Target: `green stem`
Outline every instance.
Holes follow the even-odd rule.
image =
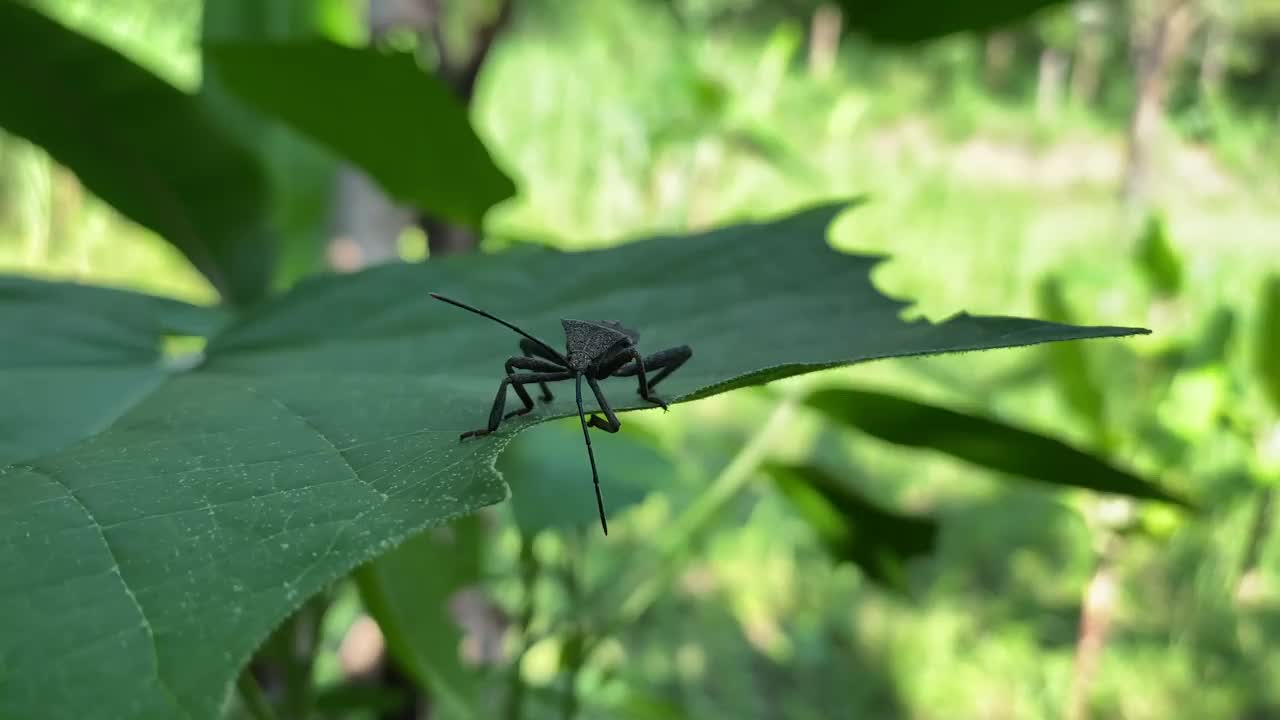
[[[1253,513],[1244,551],[1242,555],[1237,586],[1244,581],[1251,573],[1257,569],[1266,538],[1271,525],[1275,495],[1274,487],[1267,486],[1259,489],[1255,498]]]
[[[247,711],[254,720],[277,720],[277,716],[261,688],[252,674],[251,667],[246,667],[239,677],[237,683],[238,692]]]
[[[519,558],[522,587],[522,607],[519,620],[520,647],[513,660],[508,680],[509,687],[506,700],[505,717],[509,720],[519,720],[522,712],[522,704],[525,688],[521,674],[521,663],[531,645],[529,631],[535,610],[535,596],[537,576],[539,569],[536,556],[533,549],[533,536],[521,532]]]
[[[576,687],[579,674],[586,658],[585,635],[581,621],[574,621],[569,637],[562,652],[568,652],[568,670],[561,706],[561,716],[563,720],[574,720],[578,713],[579,705]],[[583,533],[579,528],[576,538],[569,538],[567,556],[566,591],[568,595],[570,612],[573,617],[580,617],[583,601],[582,585],[577,568],[584,543],[582,539]]]
[[[574,720],[578,711],[578,698],[576,692],[576,685],[581,665],[580,657],[584,654],[580,651],[574,654],[575,660],[570,666],[568,675],[565,681],[565,689],[562,697],[561,714],[562,720]]]
[[[328,599],[323,592],[305,604],[295,632],[300,635],[295,642],[295,654],[290,665],[292,671],[289,683],[291,695],[291,709],[300,719],[308,716],[314,700],[312,676],[318,648],[321,625],[327,608]]]

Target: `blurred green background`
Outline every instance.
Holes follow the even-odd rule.
[[[556,497],[523,487],[560,475],[573,493],[586,493],[576,421],[551,423],[520,435],[499,461],[516,499],[449,531],[476,534],[473,582],[449,601],[460,619],[457,678],[427,681],[390,659],[353,581],[343,581],[282,630],[308,623],[320,633],[310,674],[327,717],[409,717],[397,700],[413,694],[418,712],[449,712],[439,686],[475,683],[510,717],[737,718],[1280,718],[1280,579],[1271,516],[1280,460],[1280,410],[1265,399],[1263,367],[1280,352],[1263,310],[1267,276],[1280,270],[1280,3],[1268,0],[1070,2],[994,31],[889,48],[841,31],[842,12],[832,4],[743,0],[514,0],[483,63],[470,110],[477,132],[520,191],[488,216],[479,252],[510,252],[529,242],[576,251],[785,212],[810,202],[867,193],[872,201],[837,224],[831,240],[840,249],[891,254],[874,278],[885,293],[917,302],[911,311],[936,320],[960,311],[1152,328],[1153,334],[1120,342],[881,362],[683,405],[668,413],[630,413],[621,434],[596,440],[614,505],[609,541],[555,518]],[[1022,481],[929,451],[901,449],[803,415],[779,425],[789,385],[847,382],[1000,418],[1133,467],[1202,503],[1199,516]],[[0,270],[126,287],[207,303],[216,293],[176,250],[99,201],[38,147],[0,132]],[[763,480],[708,500],[745,449],[765,445],[776,460],[823,465],[884,506],[939,520],[936,548],[912,561],[898,591],[833,558],[784,493]],[[291,219],[328,239],[326,252],[297,258],[298,271],[430,258],[444,232],[387,201],[360,176],[323,157],[293,170],[317,184],[315,205],[293,207]],[[202,3],[192,0],[46,0],[35,5],[187,90],[199,88]],[[326,1],[310,5],[307,30],[341,42],[414,48],[443,68],[439,45],[471,51],[497,4],[445,2],[438,28],[427,3]],[[662,568],[625,598],[593,583],[632,566]],[[298,17],[266,7],[252,19],[267,36],[295,33]],[[584,632],[577,620],[608,602],[631,620]],[[290,692],[264,652],[260,679],[270,696]],[[691,526],[687,508],[714,510]]]

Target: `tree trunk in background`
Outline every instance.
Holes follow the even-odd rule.
[[[1036,118],[1043,123],[1051,123],[1057,119],[1061,105],[1064,81],[1067,69],[1067,59],[1064,53],[1054,47],[1045,47],[1040,54],[1036,100]]]
[[[460,58],[445,38],[440,0],[417,0],[426,7],[431,17],[430,30],[439,58],[437,71],[466,107],[471,106],[479,73],[498,34],[509,22],[512,10],[513,0],[498,0],[494,17],[477,29],[469,52]],[[467,252],[477,248],[479,238],[468,228],[454,224],[429,213],[421,213],[418,218],[418,224],[426,234],[430,257],[434,257]]]
[[[394,261],[399,258],[398,241],[401,232],[413,219],[412,211],[393,202],[374,181],[359,169],[349,165],[344,165],[338,170],[337,205],[335,216],[335,236],[329,247],[328,259],[331,267],[339,272],[352,272],[371,265]]]
[[[1122,190],[1122,197],[1128,206],[1140,206],[1149,198],[1152,157],[1160,128],[1171,77],[1186,48],[1195,23],[1194,11],[1190,0],[1162,0],[1152,17],[1145,20],[1148,25],[1136,32],[1138,47],[1136,70],[1137,99],[1130,121],[1128,133],[1128,150]],[[1145,22],[1140,13],[1135,22]]]
[[[985,58],[984,71],[986,83],[989,89],[996,91],[1003,89],[1013,64],[1014,56],[1016,50],[1015,37],[1012,33],[1005,31],[999,31],[988,34],[985,41]]]
[[[399,257],[398,241],[405,228],[416,223],[427,236],[429,255],[438,256],[470,251],[478,245],[478,239],[470,229],[450,223],[429,213],[420,213],[391,201],[380,188],[356,168],[346,167],[339,175],[337,237],[330,247],[330,262],[337,269],[350,271],[375,263],[393,261]],[[440,61],[436,71],[466,105],[470,105],[479,73],[497,35],[509,20],[512,0],[498,0],[494,18],[477,29],[468,54],[460,58],[446,44],[441,26],[442,0],[369,0],[367,15],[371,34],[376,39],[395,29],[409,29],[436,46]]]
[[[1114,558],[1117,552],[1119,539],[1112,537],[1104,541],[1095,572],[1085,590],[1071,688],[1064,714],[1065,720],[1087,720],[1094,677],[1107,640],[1113,617],[1117,582],[1114,570]]]
[[[1082,3],[1078,6],[1077,15],[1079,30],[1072,64],[1069,94],[1071,105],[1080,108],[1090,107],[1096,97],[1106,51],[1106,10],[1098,3]]]
[[[1225,75],[1227,59],[1231,44],[1231,24],[1229,18],[1219,14],[1208,18],[1209,27],[1206,39],[1206,43],[1200,66],[1199,79],[1200,90],[1203,95],[1210,98],[1217,96]]]
[[[825,79],[829,77],[834,67],[839,48],[842,17],[840,9],[832,4],[823,4],[817,8],[812,16],[808,60],[809,71],[814,78]]]
[[[328,248],[328,259],[331,267],[342,272],[353,272],[369,265],[397,260],[399,256],[398,242],[401,232],[415,219],[412,209],[398,204],[389,198],[381,188],[358,168],[345,163],[339,170],[335,202],[335,235]],[[421,0],[369,0],[365,15],[372,39],[376,41],[397,27],[425,28],[430,18]]]

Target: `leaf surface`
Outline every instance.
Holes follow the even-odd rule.
[[[1070,326],[1023,319],[958,316],[940,324],[899,319],[903,305],[876,292],[869,274],[880,258],[837,253],[825,242],[828,225],[846,205],[825,205],[770,222],[741,224],[691,236],[662,237],[603,251],[569,254],[530,249],[498,256],[468,256],[311,279],[217,330],[197,308],[171,307],[176,316],[196,315],[212,335],[199,365],[156,378],[118,405],[99,402],[82,388],[47,391],[71,408],[78,396],[96,421],[77,426],[80,441],[0,467],[0,696],[0,717],[83,718],[202,718],[215,716],[241,666],[275,626],[315,591],[420,532],[505,499],[508,489],[494,468],[495,457],[514,434],[534,424],[574,413],[572,386],[557,384],[555,402],[506,423],[493,435],[460,443],[458,434],[485,424],[506,356],[517,353],[517,336],[500,326],[427,297],[434,290],[483,307],[562,347],[560,318],[619,320],[638,331],[643,352],[688,342],[694,357],[657,388],[670,401],[683,401],[809,371],[885,357],[1004,347],[1143,332],[1132,328]],[[155,321],[134,332],[136,344],[117,336],[139,316],[98,312],[94,295],[71,301],[86,311],[35,344],[5,343],[0,382],[18,387],[25,368],[46,371],[77,364],[91,368],[155,356],[150,344],[166,323]],[[645,407],[631,378],[605,380],[607,397],[618,410]],[[6,312],[6,339],[20,337],[32,324],[22,312]],[[78,288],[39,282],[48,303],[73,297]],[[116,301],[152,309],[168,302],[127,294]],[[9,425],[24,419],[7,406],[0,416]],[[589,490],[564,499],[591,507]],[[601,478],[607,493],[615,468],[604,465]]]
[[[184,359],[171,351],[169,339],[211,334],[227,317],[220,311],[154,297],[104,288],[0,276],[0,399],[0,466],[46,454],[100,431],[167,380]]]

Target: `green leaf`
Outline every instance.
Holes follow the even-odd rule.
[[[1106,399],[1102,388],[1093,377],[1085,347],[1078,343],[1057,343],[1045,348],[1057,387],[1069,408],[1087,422],[1095,438],[1104,445],[1108,434],[1108,426],[1106,414]],[[1057,277],[1048,276],[1039,287],[1039,307],[1043,316],[1055,322],[1069,323],[1073,320]]]
[[[506,356],[516,353],[518,337],[502,327],[427,297],[432,290],[474,302],[560,345],[560,318],[617,318],[638,329],[643,352],[688,342],[695,353],[687,364],[658,387],[669,401],[683,401],[811,371],[885,357],[1002,347],[1143,332],[1126,327],[1075,327],[1016,318],[959,316],[942,323],[900,320],[903,304],[875,291],[869,275],[880,258],[836,253],[826,242],[827,227],[844,206],[830,204],[771,222],[744,224],[690,236],[663,237],[604,251],[567,254],[529,248],[509,256],[461,256],[420,264],[392,264],[349,275],[316,277],[238,317],[209,340],[200,363],[160,379],[121,408],[94,405],[103,423],[81,426],[82,442],[0,470],[0,717],[133,718],[214,717],[240,668],[265,636],[312,593],[419,532],[501,501],[508,495],[493,461],[515,434],[537,423],[575,414],[572,387],[558,384],[555,402],[503,424],[496,434],[461,442],[458,434],[485,424]],[[123,315],[97,319],[90,297],[78,341],[37,343],[23,350],[24,364],[3,363],[3,382],[17,387],[24,367],[45,371],[116,355]],[[619,410],[647,407],[629,379],[605,381],[608,399]],[[31,327],[24,315],[10,315],[15,337]],[[24,418],[6,404],[0,415],[10,425]],[[605,467],[602,479],[607,492],[614,468]]]
[[[957,2],[953,0],[839,0],[848,30],[862,34],[876,41],[888,43],[913,43],[932,39],[960,32],[976,32],[992,30],[1025,18],[1066,0],[985,0],[981,2]]]
[[[487,209],[515,194],[514,183],[498,169],[470,124],[466,109],[443,83],[417,65],[412,55],[343,47],[318,41],[282,43],[232,43],[207,45],[205,53],[227,89],[269,116],[273,116],[365,170],[395,199],[460,223],[478,228]]]
[[[906,591],[906,565],[910,560],[932,554],[937,541],[938,525],[933,519],[900,514],[884,510],[826,470],[815,465],[770,462],[763,465],[781,491],[812,526],[831,555],[838,560],[855,564],[872,580],[899,592]]]
[[[1280,274],[1271,273],[1263,281],[1255,339],[1255,366],[1266,396],[1275,410],[1280,413]]]
[[[242,305],[258,301],[266,292],[273,262],[273,240],[266,217],[263,177],[252,156],[226,136],[201,102],[156,77],[112,49],[87,38],[20,4],[0,2],[0,124],[43,148],[75,173],[87,188],[133,220],[155,232],[178,248],[228,301]]]
[[[437,528],[418,535],[356,571],[355,578],[361,590],[361,597],[385,636],[388,648],[397,662],[432,698],[451,711],[449,717],[479,717],[478,676],[464,665],[460,651],[462,633],[450,607],[456,593],[480,582],[482,573],[482,552],[485,534],[478,515],[458,519],[446,528]]]
[[[1163,501],[1190,508],[1186,500],[1131,472],[1117,467],[1100,457],[1078,450],[1057,439],[1025,430],[991,419],[875,392],[841,388],[819,390],[806,397],[806,403],[835,421],[887,442],[909,447],[930,449],[990,469],[1051,484]]]
[[[520,529],[530,535],[548,529],[598,525],[598,513],[590,480],[588,460],[579,421],[574,419],[550,423],[515,438],[498,459],[497,468],[512,488],[514,517]],[[597,437],[592,441],[597,462],[607,478],[607,487],[602,489],[609,515],[614,516],[624,509],[640,502],[655,485],[662,486],[675,471],[673,463],[660,452],[623,429],[621,433]]]
[[[5,401],[0,413],[0,466],[49,453],[103,429],[164,382],[189,360],[172,353],[172,339],[210,334],[225,317],[219,311],[122,291],[12,277],[0,277],[0,395]]]
[[[1167,296],[1176,296],[1182,286],[1182,277],[1183,273],[1181,260],[1169,239],[1166,220],[1158,213],[1153,213],[1148,217],[1135,249],[1135,262],[1152,287],[1160,294]]]
[[[331,232],[338,177],[339,160],[328,151],[272,117],[261,114],[228,91],[221,78],[216,64],[205,59],[200,94],[226,127],[244,146],[253,148],[265,168],[270,187],[272,218],[282,234],[274,285],[285,289],[301,278],[326,268],[326,248]],[[275,0],[269,4],[256,0],[223,0],[203,3],[202,48],[221,43],[252,41],[312,39],[331,35],[349,35],[358,15],[353,5],[337,0]]]
[[[201,34],[204,42],[271,41],[293,41],[303,39],[326,38],[350,45],[362,44],[367,34],[362,9],[347,0],[276,0],[270,3],[254,2],[250,0],[221,0],[203,7]]]

